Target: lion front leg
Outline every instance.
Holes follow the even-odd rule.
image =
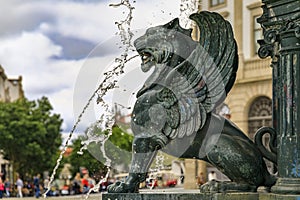
[[[133,155],[131,163],[130,170],[128,177],[126,178],[124,182],[118,181],[108,187],[108,193],[137,193],[139,188],[140,183],[146,180],[147,173],[150,166],[158,150],[164,147],[168,140],[165,135],[153,135],[151,136],[144,135],[135,137],[133,144]]]

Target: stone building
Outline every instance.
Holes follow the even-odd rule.
[[[17,78],[8,78],[2,66],[0,64],[0,101],[3,102],[9,102],[14,101],[20,98],[24,97],[24,92],[22,86],[22,76],[20,76]]]
[[[206,10],[216,12],[220,14],[231,23],[238,46],[239,58],[239,68],[235,84],[225,101],[230,111],[230,119],[252,139],[258,128],[265,126],[272,126],[272,69],[270,66],[270,59],[260,59],[257,54],[259,46],[257,40],[262,39],[262,30],[256,19],[261,16],[262,12],[261,5],[261,1],[257,0],[203,0],[199,2],[199,10]],[[184,180],[191,180],[190,183],[185,183],[185,188],[193,188],[196,186],[194,177],[198,175],[202,171],[207,172],[211,170],[204,162],[192,160],[186,160],[186,164],[187,176]],[[266,143],[269,138],[264,138]]]
[[[0,102],[11,102],[24,97],[24,93],[22,85],[22,75],[17,78],[8,78],[2,66],[0,64]],[[11,172],[11,168],[10,164],[8,160],[3,159],[2,151],[0,148],[0,174],[5,177],[9,176],[10,178],[12,174],[8,174]]]

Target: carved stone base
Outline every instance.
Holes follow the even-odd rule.
[[[114,199],[121,200],[158,200],[156,199],[163,200],[212,200],[210,199],[217,200],[258,200],[259,198],[259,194],[257,193],[230,193],[224,194],[220,193],[212,194],[188,193],[158,193],[152,194],[154,193],[133,194],[126,193],[120,194],[111,194],[105,193],[107,194],[102,194],[102,200],[116,200]]]
[[[300,195],[292,195],[278,194],[270,193],[267,193],[263,194],[259,194],[259,200],[300,200]]]
[[[300,182],[300,178],[279,178],[276,183],[271,189],[271,190],[273,193],[282,194],[300,194]],[[300,200],[300,195],[299,196],[299,200]]]

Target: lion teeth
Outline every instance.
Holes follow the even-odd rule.
[[[143,55],[142,58],[143,63],[145,64],[149,62],[150,60],[150,56],[146,55]]]

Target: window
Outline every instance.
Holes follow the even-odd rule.
[[[262,33],[262,29],[259,23],[257,23],[257,18],[261,17],[259,16],[254,16],[253,21],[253,46],[254,54],[257,55],[258,51],[258,50],[260,46],[257,41],[258,40],[263,38]]]
[[[263,38],[262,35],[262,29],[259,23],[257,23],[257,19],[262,15],[262,10],[261,5],[262,5],[261,1],[258,1],[251,4],[247,5],[248,10],[249,8],[250,14],[249,22],[250,34],[249,42],[250,50],[250,56],[255,57],[257,56],[258,52],[258,50],[260,46],[257,41],[258,40]],[[247,18],[246,20],[248,20]]]
[[[210,7],[215,7],[220,5],[225,4],[225,0],[210,0]]]
[[[263,126],[267,126],[272,127],[272,101],[269,97],[262,96],[255,99],[250,107],[248,115],[248,132],[250,139],[254,139],[255,134],[257,130]],[[265,159],[267,167],[270,172],[273,173],[276,171],[276,167],[270,161],[266,160]],[[263,143],[266,148],[269,149],[268,145],[270,140],[270,136],[268,134],[263,136]]]
[[[248,130],[249,136],[252,140],[253,139],[256,132],[260,127],[265,126],[271,126],[272,128],[272,101],[270,98],[263,96],[256,98],[250,107],[248,115]]]

